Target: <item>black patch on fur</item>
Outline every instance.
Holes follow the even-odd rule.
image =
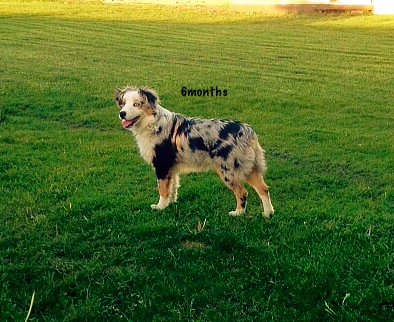
[[[215,158],[213,157],[217,156],[218,150],[223,142],[222,140],[219,140],[214,143],[214,144],[209,146],[209,154],[211,158]]]
[[[149,104],[153,107],[157,106],[156,105],[157,100],[157,96],[152,92],[150,90],[140,89],[139,90],[140,94],[145,96],[147,99]]]
[[[240,198],[241,200],[241,207],[244,208],[246,207],[247,197],[247,195],[245,195]]]
[[[177,136],[182,135],[188,136],[191,130],[191,124],[192,126],[195,122],[191,120],[189,120],[183,117],[179,116],[175,116],[175,122],[178,118],[181,119],[181,122],[177,129],[176,134]]]
[[[177,118],[176,114],[173,118],[173,121],[169,136],[169,138],[173,138],[175,130],[175,127],[177,122]]]
[[[234,159],[234,168],[239,168],[240,166],[239,161],[236,159]]]
[[[196,137],[192,138],[189,138],[189,145],[190,149],[194,152],[197,150],[205,151],[209,151],[208,147],[205,144],[202,138],[200,137]]]
[[[223,142],[222,140],[219,140],[217,141],[212,145],[211,150],[213,151],[219,148]]]
[[[221,169],[226,172],[230,170],[229,169],[225,164],[221,164]]]
[[[230,134],[234,136],[232,137],[236,137],[238,134],[241,128],[241,124],[239,122],[235,121],[230,121],[232,122],[227,122],[227,124],[221,129],[219,133],[219,137],[223,140],[229,139],[228,138]]]
[[[223,158],[225,160],[227,160],[228,157],[233,148],[233,146],[231,145],[227,145],[218,149],[216,153],[217,156]]]
[[[124,105],[123,97],[124,93],[122,90],[118,89],[115,92],[115,100],[119,107],[123,107]]]
[[[155,155],[152,161],[158,179],[165,179],[168,175],[170,170],[175,163],[176,157],[176,150],[172,144],[170,139],[165,139],[162,143],[158,144],[154,147]]]

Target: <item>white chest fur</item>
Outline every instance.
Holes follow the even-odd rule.
[[[155,146],[158,142],[158,141],[154,136],[147,134],[139,134],[141,135],[136,135],[136,139],[138,147],[139,147],[140,153],[142,157],[148,164],[152,164],[152,162],[154,155],[154,150]]]
[[[157,106],[157,115],[155,118],[151,117],[144,118],[139,126],[133,129],[134,134],[142,157],[147,163],[152,165],[153,158],[155,155],[155,146],[163,142],[164,138],[167,137],[172,126],[171,122],[168,121],[172,119],[172,113],[166,110],[160,106]]]

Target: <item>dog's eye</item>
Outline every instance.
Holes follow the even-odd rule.
[[[139,107],[140,105],[140,103],[134,103],[133,106],[135,107]]]

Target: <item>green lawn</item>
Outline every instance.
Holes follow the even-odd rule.
[[[394,143],[394,16],[288,16],[276,17],[137,5],[106,5],[99,2],[21,1],[0,1],[0,321],[25,321],[34,292],[30,321],[394,321]],[[235,198],[213,173],[195,174],[183,177],[178,203],[161,212],[150,210],[150,204],[157,201],[156,182],[153,171],[140,157],[132,135],[121,128],[113,98],[114,89],[128,84],[153,86],[159,93],[165,108],[192,116],[236,119],[253,125],[267,154],[268,166],[267,180],[276,212],[272,220],[263,219],[258,197],[251,189],[247,215],[234,219],[226,214],[235,207]],[[229,91],[226,97],[199,97],[181,96],[183,86],[192,89],[216,87]]]

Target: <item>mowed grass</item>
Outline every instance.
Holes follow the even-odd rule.
[[[394,18],[389,16],[294,16],[272,17],[154,6],[105,5],[98,2],[40,2],[1,1],[0,9],[0,321],[24,321],[35,293],[29,321],[387,321],[394,320],[394,262],[393,258],[394,180],[394,75],[393,52]],[[247,215],[232,219],[226,214],[236,206],[232,193],[211,173],[183,176],[178,203],[161,212],[150,210],[150,204],[157,201],[156,183],[153,170],[140,159],[133,136],[120,127],[112,91],[127,84],[152,86],[160,93],[163,105],[174,111],[193,116],[236,119],[253,125],[266,151],[269,169],[266,178],[276,212],[272,220],[264,220],[256,194],[251,189]],[[192,89],[216,87],[229,91],[226,97],[190,97],[181,95],[182,86]]]

